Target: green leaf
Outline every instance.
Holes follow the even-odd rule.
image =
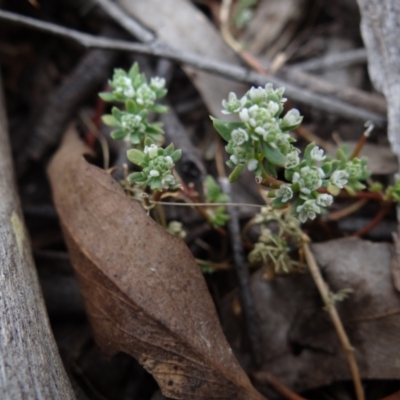
[[[265,164],[265,169],[268,174],[275,178],[277,178],[277,173],[276,169],[273,164],[267,161]]]
[[[146,133],[151,134],[163,134],[163,132],[162,123],[156,122],[154,123],[148,124],[146,128]]]
[[[285,166],[284,165],[286,161],[286,157],[277,149],[275,149],[265,142],[262,143],[263,153],[268,161],[275,165],[281,166]]]
[[[182,150],[178,149],[179,150],[175,150],[171,155],[171,157],[174,163],[175,163],[180,160],[182,154]]]
[[[157,100],[158,99],[163,98],[167,94],[168,90],[164,88],[162,89],[156,89],[155,91]]]
[[[128,179],[129,183],[137,183],[138,181],[142,180],[143,177],[141,172],[134,172],[129,175],[127,179]]]
[[[127,156],[129,160],[130,161],[134,164],[140,166],[144,165],[145,155],[144,153],[139,150],[135,149],[131,149],[127,151]]]
[[[168,107],[164,105],[158,104],[154,104],[151,108],[152,111],[156,113],[163,114],[167,113],[168,109]]]
[[[290,201],[286,202],[287,203],[282,202],[280,198],[276,198],[272,201],[271,206],[274,208],[282,208],[287,206],[288,205]]]
[[[130,69],[128,73],[129,77],[133,80],[132,81],[138,76],[139,72],[139,67],[137,62],[135,62]]]
[[[110,135],[114,140],[120,140],[124,138],[127,134],[125,131],[119,130],[115,130],[111,132]]]
[[[122,115],[122,111],[118,108],[117,107],[113,107],[111,111],[112,114],[116,120],[120,121]]]
[[[315,142],[313,142],[308,145],[307,146],[304,152],[303,160],[304,159],[306,160],[308,165],[310,165],[312,162],[310,154],[311,152],[316,146]]]
[[[130,142],[131,143],[135,145],[140,143],[140,137],[138,133],[131,133],[129,138]]]
[[[109,92],[101,92],[100,94],[99,92],[99,97],[103,100],[107,102],[111,102],[114,101],[114,97],[113,93]]]
[[[350,156],[350,152],[349,147],[345,144],[342,145],[338,147],[336,154],[336,158],[341,161],[346,161],[348,160]]]
[[[150,184],[150,188],[153,190],[157,190],[162,191],[162,189],[161,180],[159,179],[153,179]]]
[[[245,128],[245,124],[241,122],[229,122],[217,119],[211,116],[210,117],[213,122],[214,127],[221,136],[225,141],[229,141],[231,138],[231,132],[235,129],[241,128]]]
[[[244,164],[241,164],[237,165],[230,175],[229,177],[229,181],[232,182],[236,181],[238,178],[240,174],[243,170],[244,168]]]
[[[119,122],[117,121],[115,117],[110,114],[106,114],[102,116],[102,121],[108,126],[113,126],[111,127],[118,126],[119,126]]]
[[[327,176],[331,173],[332,169],[332,164],[331,162],[328,162],[324,163],[321,167],[325,174],[325,176]]]
[[[334,185],[330,184],[331,185],[328,185],[327,189],[329,193],[335,196],[337,196],[340,192],[341,189],[338,187]]]
[[[293,170],[285,169],[284,174],[285,179],[288,181],[292,181],[294,172]]]

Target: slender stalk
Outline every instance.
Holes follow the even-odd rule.
[[[356,394],[358,400],[365,400],[365,398],[360,376],[358,366],[354,354],[354,350],[346,333],[339,315],[331,298],[328,286],[324,280],[309,245],[309,239],[305,234],[304,236],[303,249],[306,260],[313,278],[325,305],[325,308],[329,315],[335,328],[347,359],[352,376]]]
[[[336,221],[343,218],[348,216],[362,208],[369,201],[366,199],[360,199],[360,200],[343,209],[340,210],[329,214],[327,218],[328,220],[332,221]]]
[[[351,235],[351,236],[360,237],[368,233],[369,232],[379,224],[388,212],[390,208],[391,202],[387,202],[376,215],[369,223],[359,230]]]
[[[272,387],[272,388],[286,400],[306,400],[305,398],[300,396],[294,392],[289,388],[275,376],[267,371],[259,371],[252,374],[252,378],[257,382],[265,384],[265,383]]]

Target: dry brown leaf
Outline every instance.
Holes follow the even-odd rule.
[[[390,265],[391,257],[391,245],[386,243],[375,243],[355,238],[338,240],[312,245],[313,252],[328,284],[334,293],[347,287],[354,290],[349,298],[337,304],[338,310],[355,351],[362,379],[398,379],[400,364],[399,358],[400,348],[399,334],[400,328],[400,296],[393,284]],[[351,376],[341,347],[334,329],[328,315],[323,309],[323,305],[310,274],[300,274],[267,282],[262,277],[263,270],[252,275],[251,286],[260,320],[262,334],[264,341],[263,368],[278,377],[289,387],[297,392],[330,384],[335,381],[350,380]],[[238,347],[240,332],[230,307],[236,295],[232,294],[227,300],[221,313],[229,340],[240,356]]]
[[[53,191],[54,201],[59,215],[70,254],[79,282],[96,341],[109,357],[121,351],[131,354],[154,376],[166,396],[178,399],[228,399],[259,400],[264,399],[251,385],[249,380],[237,362],[222,332],[214,306],[201,273],[186,245],[180,239],[170,235],[147,216],[139,204],[129,199],[119,185],[104,171],[88,163],[84,158],[85,148],[74,131],[69,131],[60,149],[51,161],[48,171]]]

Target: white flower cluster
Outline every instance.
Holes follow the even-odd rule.
[[[298,110],[294,109],[290,110],[282,119],[279,117],[283,110],[283,105],[286,100],[283,96],[284,88],[273,89],[272,84],[268,84],[264,87],[252,87],[240,100],[233,91],[228,95],[228,100],[222,100],[223,108],[222,113],[227,114],[237,114],[241,122],[238,127],[232,130],[230,134],[230,139],[226,148],[227,152],[231,154],[229,166],[233,167],[239,165],[247,165],[250,171],[255,171],[258,176],[261,172],[261,168],[258,157],[254,157],[258,147],[262,147],[264,143],[277,151],[283,156],[288,156],[287,164],[294,166],[298,165],[298,152],[290,143],[294,141],[287,132],[292,129],[296,128],[301,122],[302,118]]]
[[[156,77],[152,78],[149,85],[145,80],[138,81],[136,85],[134,81],[123,69],[116,69],[114,72],[113,79],[109,82],[114,94],[121,95],[126,99],[132,99],[140,105],[147,107],[153,105],[158,97],[156,92],[165,88],[165,78]]]
[[[304,161],[300,162],[299,154],[297,151],[291,152],[292,156],[286,158],[290,165],[286,167],[288,172],[287,174],[293,185],[283,184],[274,192],[275,198],[282,204],[287,203],[298,193],[297,205],[295,207],[294,212],[303,223],[308,219],[314,219],[316,215],[322,212],[322,208],[331,206],[333,198],[330,194],[324,193],[318,193],[318,189],[324,186],[333,185],[342,189],[347,182],[348,173],[343,170],[337,170],[332,173],[328,180],[322,164],[326,158],[323,150],[313,144],[310,144]]]

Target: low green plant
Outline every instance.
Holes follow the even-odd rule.
[[[232,114],[238,116],[239,122],[226,121],[211,117],[215,128],[227,143],[225,149],[230,156],[227,165],[233,169],[229,179],[234,182],[245,167],[254,173],[258,182],[273,189],[267,195],[273,199],[272,206],[278,208],[292,205],[292,213],[302,222],[314,218],[333,203],[333,195],[337,195],[343,188],[351,193],[366,188],[362,182],[370,176],[365,159],[353,158],[345,149],[339,148],[335,158],[327,157],[321,149],[313,143],[308,144],[302,156],[300,150],[295,144],[296,140],[290,135],[290,131],[298,127],[303,118],[297,109],[292,109],[282,116],[285,101],[283,88],[274,89],[270,83],[263,87],[253,87],[239,100],[234,92],[229,94],[228,100],[223,100],[224,114]],[[277,180],[279,167],[283,170],[285,181]]]

